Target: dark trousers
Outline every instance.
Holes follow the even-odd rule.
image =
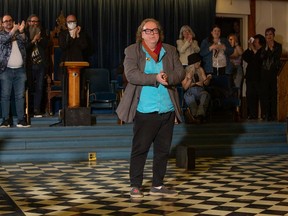
[[[264,70],[262,70],[261,85],[261,93],[260,97],[261,111],[262,118],[272,119],[275,120],[277,116],[277,77],[276,72]]]
[[[152,186],[159,186],[163,185],[163,180],[166,173],[167,164],[169,156],[173,133],[174,126],[175,112],[170,112],[162,114],[155,113],[143,114],[145,113],[136,112],[134,122],[134,126],[133,130],[134,134],[131,153],[130,164],[130,182],[132,187],[141,187],[143,182],[143,176],[144,168],[147,157],[151,145],[153,142],[153,173]]]
[[[65,114],[66,116],[65,110],[68,106],[68,78],[67,71],[66,67],[62,66],[64,67],[61,67],[62,78],[61,82],[62,88],[62,121],[65,127],[66,124],[65,121]]]
[[[248,115],[252,118],[257,118],[258,116],[259,102],[259,98],[260,86],[258,82],[257,81],[253,82],[253,81],[246,80],[246,91],[247,103]]]
[[[32,65],[31,71],[32,73],[32,89],[34,96],[34,107],[33,105],[34,110],[34,114],[39,114],[41,111],[41,106],[43,94],[44,85],[44,81],[45,71],[46,69],[44,65],[43,64],[40,64],[36,65]]]

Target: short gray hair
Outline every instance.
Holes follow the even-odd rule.
[[[183,25],[180,30],[179,37],[179,39],[183,40],[184,36],[183,38],[183,33],[185,30],[189,31],[192,35],[193,38],[195,38],[195,34],[191,28],[191,27],[187,25]]]

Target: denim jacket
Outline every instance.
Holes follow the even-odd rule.
[[[10,55],[11,55],[12,47],[12,42],[13,36],[7,32],[3,30],[4,31],[0,31],[0,73],[1,73],[6,69]],[[21,34],[17,34],[17,31],[14,35],[21,53],[23,60],[24,65],[26,61],[26,50],[25,48],[27,40],[27,37],[23,38]]]
[[[213,51],[210,51],[209,48],[211,46],[211,42],[210,44],[207,37],[206,39],[203,40],[200,46],[200,54],[202,58],[202,62],[204,70],[207,74],[213,73],[212,59]],[[221,38],[221,43],[225,44],[226,48],[224,54],[225,52],[227,66],[226,66],[225,70],[226,74],[231,74],[232,72],[232,66],[230,62],[230,55],[233,54],[234,49],[231,46],[229,42],[226,38]]]

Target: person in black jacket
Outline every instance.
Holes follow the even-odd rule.
[[[27,19],[25,31],[28,38],[27,51],[27,72],[29,92],[33,99],[33,103],[34,117],[42,117],[41,105],[43,96],[44,84],[44,78],[49,64],[48,57],[49,38],[47,34],[45,29],[41,26],[39,17],[35,14],[31,14]]]
[[[75,15],[72,14],[67,16],[66,21],[67,30],[60,31],[59,36],[59,45],[61,49],[62,53],[61,60],[62,62],[71,61],[86,61],[85,57],[84,56],[84,52],[88,47],[88,39],[86,34],[83,30],[82,32],[82,27],[77,24],[77,20]],[[65,108],[67,108],[67,102],[68,104],[67,97],[68,86],[67,81],[67,74],[64,67],[62,70],[62,108],[65,112]]]
[[[77,20],[75,15],[68,15],[66,19],[67,30],[64,30],[59,33],[59,45],[62,51],[62,61],[84,61],[84,55],[83,51],[88,47],[88,43],[87,36],[84,31],[83,32],[81,26],[77,25]]]
[[[275,29],[272,27],[265,29],[266,46],[263,52],[263,62],[261,74],[261,93],[260,97],[261,111],[262,119],[272,121],[276,120],[277,116],[277,76],[279,72],[281,64],[280,59],[282,52],[282,45],[274,40],[275,36]]]
[[[258,112],[260,92],[260,77],[262,65],[262,56],[263,50],[265,46],[265,39],[263,35],[259,34],[258,34],[253,37],[253,38],[249,40],[248,47],[249,48],[243,52],[242,56],[243,60],[247,62],[246,75],[245,73],[246,87],[247,107],[248,119],[257,119],[258,117]]]

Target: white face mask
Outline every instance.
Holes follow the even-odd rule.
[[[75,29],[77,25],[77,23],[75,22],[69,22],[71,23],[67,23],[68,28],[71,30]]]

